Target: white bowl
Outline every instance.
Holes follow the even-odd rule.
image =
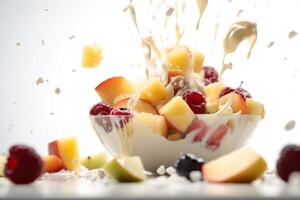
[[[185,138],[175,141],[170,141],[164,137],[157,133],[152,132],[148,127],[140,123],[132,116],[90,116],[91,122],[96,133],[104,146],[112,156],[125,155],[134,155],[138,156],[142,159],[145,169],[149,171],[155,171],[161,165],[172,166],[179,157],[181,153],[191,153],[202,158],[206,161],[219,157],[243,146],[247,141],[254,131],[257,125],[260,120],[260,116],[231,114],[227,115],[200,114],[196,116],[195,123],[203,124],[202,126],[189,132]],[[199,141],[195,141],[195,137],[201,132],[206,134]],[[215,132],[219,127],[219,133]]]

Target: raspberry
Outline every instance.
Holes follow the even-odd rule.
[[[280,158],[278,159],[276,167],[278,176],[283,180],[287,182],[291,173],[296,171],[299,172],[300,172],[300,146],[291,144],[286,146],[282,149],[282,150],[280,154]]]
[[[122,108],[123,107],[119,108],[114,108],[111,112],[110,114],[112,115],[116,115],[116,118],[118,118],[117,122],[114,124],[118,127],[123,128],[125,124],[126,125],[129,121],[130,116],[129,118],[130,114],[131,115],[130,111],[126,108]],[[127,116],[129,117],[126,117]]]
[[[205,113],[206,109],[206,101],[205,97],[199,90],[193,89],[189,89],[183,96],[183,98],[187,104],[188,104],[192,111],[196,114],[201,114]]]
[[[216,72],[215,68],[207,66],[205,66],[201,68],[203,69],[201,70],[204,70],[204,82],[205,86],[209,85],[210,84],[218,81],[218,75],[219,77],[217,70]]]
[[[112,107],[108,104],[101,102],[97,104],[92,107],[90,111],[90,115],[99,115],[97,114],[105,115],[109,115],[112,109]]]
[[[204,161],[202,159],[198,158],[191,154],[184,154],[176,161],[175,165],[176,171],[178,175],[183,176],[190,180],[190,173],[194,171],[198,171],[202,172],[202,166],[204,165]]]
[[[227,94],[232,93],[230,92],[234,92],[238,94],[245,100],[247,99],[245,98],[252,98],[252,97],[248,91],[240,87],[236,89],[230,88],[231,87],[226,87],[220,92],[219,97],[219,98],[226,95]]]
[[[5,176],[10,179],[13,183],[18,184],[27,184],[32,182],[38,178],[42,173],[43,169],[43,162],[40,156],[36,153],[34,149],[28,146],[24,145],[13,145],[9,150],[9,155],[5,168],[4,173],[5,171]]]

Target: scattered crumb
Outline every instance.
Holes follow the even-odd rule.
[[[44,11],[48,11],[47,7],[45,10],[44,8]]]
[[[49,81],[47,78],[46,80],[47,84]]]
[[[75,35],[73,35],[69,37],[69,40],[71,40],[75,38]]]
[[[284,57],[284,60],[287,60],[287,57]]]
[[[176,173],[176,171],[174,167],[169,167],[166,169],[166,173],[170,175],[172,175]]]
[[[33,133],[35,131],[31,130],[30,129],[30,133]]]
[[[41,41],[41,45],[44,46],[45,46],[45,40],[43,38]]]
[[[173,14],[174,10],[175,9],[171,7],[167,10],[166,15],[167,16],[171,16]]]
[[[274,41],[273,41],[269,42],[270,43],[266,46],[269,48],[270,48],[274,45]]]
[[[15,100],[13,103],[14,104],[16,104]]]
[[[72,72],[76,72],[75,68],[74,70],[73,68]]]
[[[291,39],[297,35],[298,33],[294,31],[291,31],[288,35],[289,39]]]
[[[44,79],[41,77],[37,79],[36,84],[36,85],[43,84],[44,83]]]
[[[233,0],[228,0],[229,3],[233,2],[231,1]]]
[[[202,175],[200,171],[193,171],[191,172],[190,172],[189,176],[191,181],[193,182],[197,182],[202,180]]]
[[[292,120],[288,121],[284,128],[286,131],[290,131],[291,130],[295,127],[296,123],[296,121],[295,120]]]
[[[61,92],[62,91],[58,88],[57,89],[56,87],[55,92],[58,96]]]
[[[241,9],[237,12],[237,17],[239,17],[239,15],[245,10]]]
[[[164,165],[161,165],[156,171],[158,175],[162,176],[163,175],[166,173],[166,170]]]
[[[20,46],[21,44],[22,43],[18,42],[17,41],[16,46]]]
[[[54,115],[53,111],[52,113],[51,111],[50,115]]]

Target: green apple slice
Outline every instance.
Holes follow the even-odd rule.
[[[4,176],[4,168],[6,160],[6,158],[5,157],[0,155],[0,177]]]
[[[108,161],[108,157],[106,153],[104,152],[100,152],[102,153],[99,153],[85,157],[81,159],[81,165],[82,165],[89,169],[89,170],[102,168]]]
[[[105,165],[103,168],[106,173],[120,182],[138,182],[146,180],[146,176],[144,170],[144,168],[142,162],[140,158],[135,156],[122,156],[124,157],[115,158]]]

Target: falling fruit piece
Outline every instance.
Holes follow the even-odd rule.
[[[98,66],[102,59],[103,55],[103,49],[99,47],[96,45],[86,45],[83,50],[82,65],[85,68],[93,68]]]
[[[122,156],[124,157],[115,158],[105,165],[103,168],[106,173],[115,179],[120,182],[140,182],[146,180],[146,176],[144,170],[144,168],[142,162],[140,158],[135,156]]]
[[[89,169],[89,170],[102,168],[108,161],[108,157],[106,153],[104,152],[100,152],[102,153],[98,153],[93,155],[91,155],[81,159],[81,165],[82,165]]]
[[[230,153],[209,162],[203,165],[202,171],[205,178],[208,182],[221,183],[249,183],[257,179],[263,174],[267,167],[265,160],[258,154],[254,151],[248,148],[243,148]]]

